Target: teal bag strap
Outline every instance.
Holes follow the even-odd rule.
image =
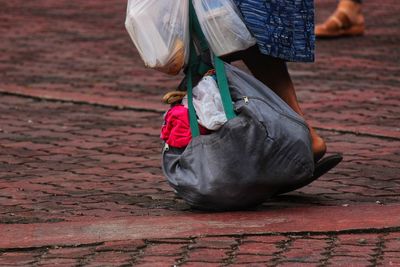
[[[188,67],[187,89],[188,103],[190,127],[191,127],[192,137],[195,137],[200,135],[196,112],[193,103],[193,73],[204,75],[209,69],[208,65],[202,62],[200,58],[196,53],[193,37],[194,35],[198,38],[202,52],[207,51],[209,47],[200,25],[193,5],[192,0],[189,0],[189,20],[190,42],[190,55]],[[213,57],[219,89],[225,113],[228,120],[232,119],[236,116],[233,105],[226,74],[224,62],[218,57],[214,55]]]
[[[200,62],[196,53],[193,37],[194,31],[194,17],[196,17],[195,11],[193,6],[191,0],[189,0],[189,22],[190,44],[190,54],[188,66],[187,79],[187,96],[188,100],[189,118],[190,125],[192,137],[200,136],[200,132],[197,120],[197,117],[195,109],[193,105],[193,74],[196,68],[196,65]],[[203,39],[203,45],[206,44]]]
[[[192,136],[193,137],[199,136],[200,132],[198,124],[196,112],[193,103],[193,87],[192,74],[193,70],[192,66],[189,65],[189,69],[187,81],[187,95],[188,103],[189,115],[189,119]]]
[[[232,119],[236,117],[236,112],[235,114],[234,109],[230,92],[227,78],[225,68],[224,62],[218,57],[214,55],[214,62],[218,84],[224,110],[228,120]]]

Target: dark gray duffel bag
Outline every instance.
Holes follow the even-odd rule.
[[[225,64],[226,76],[237,116],[231,119],[219,130],[209,135],[194,136],[190,144],[184,149],[178,149],[166,146],[163,151],[163,170],[170,184],[183,199],[190,205],[195,208],[207,210],[229,210],[244,209],[260,204],[284,188],[293,184],[301,184],[303,180],[309,179],[313,175],[314,163],[309,131],[303,119],[272,91],[258,80],[231,65]]]

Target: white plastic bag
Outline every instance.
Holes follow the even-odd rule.
[[[230,0],[193,0],[193,4],[203,32],[213,52],[218,56],[226,55],[236,51],[244,50],[256,44],[256,40],[252,36],[246,27],[234,3]]]
[[[225,114],[219,90],[216,82],[212,76],[204,76],[201,80],[196,87],[193,88],[193,104],[195,108],[198,118],[198,123],[206,128],[210,130],[218,130],[227,120],[226,114]]]
[[[156,69],[171,75],[176,75],[183,67],[188,58],[189,30],[189,4],[188,0],[128,0],[127,11],[125,26],[142,59],[147,67]]]

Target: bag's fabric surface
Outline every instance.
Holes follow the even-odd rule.
[[[257,40],[258,47],[262,53],[289,61],[310,62],[314,61],[315,40],[314,29],[314,0],[289,0],[281,1],[259,0],[234,0],[238,8],[242,14],[246,25]]]
[[[294,183],[298,183],[312,176],[314,164],[309,131],[303,119],[266,86],[253,77],[230,65],[225,65],[229,86],[238,116],[230,120],[219,130],[209,135],[201,135],[193,138],[185,149],[178,149],[171,147],[163,149],[163,170],[170,184],[185,201],[195,208],[210,210],[227,210],[242,209],[257,205],[263,202],[282,188]]]

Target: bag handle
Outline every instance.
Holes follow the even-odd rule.
[[[199,40],[201,52],[209,51],[209,47],[199,22],[193,5],[192,0],[189,0],[189,20],[190,42],[190,56],[188,66],[187,92],[188,98],[189,120],[192,134],[192,138],[200,135],[199,125],[198,127],[196,112],[193,103],[193,75],[196,71],[199,75],[204,75],[208,70],[208,66],[201,61],[201,57],[197,55],[193,37],[196,36]],[[226,74],[224,62],[220,58],[213,54],[214,64],[220,93],[224,110],[228,120],[235,118],[236,116],[233,105]]]

